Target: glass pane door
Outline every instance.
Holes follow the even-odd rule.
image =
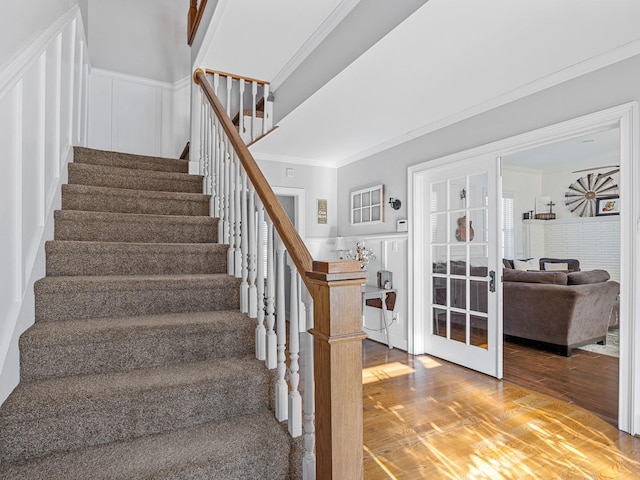
[[[423,224],[428,254],[424,256],[429,279],[425,284],[425,318],[428,323],[425,329],[425,352],[495,376],[501,376],[497,352],[497,297],[495,293],[496,245],[497,187],[496,158],[488,158],[481,162],[477,159],[467,168],[442,167],[428,172],[423,184],[426,220]]]

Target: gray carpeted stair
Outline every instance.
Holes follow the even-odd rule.
[[[155,275],[178,274],[204,274],[223,273],[227,271],[227,245],[212,243],[183,243],[179,244],[161,243],[137,243],[62,241],[50,241],[45,244],[47,259],[47,276],[100,275]]]
[[[66,210],[77,210],[164,215],[186,215],[201,216],[208,215],[209,209],[210,195],[192,193],[145,191],[73,184],[62,186],[62,208]]]
[[[55,240],[73,240],[101,242],[137,242],[160,243],[211,243],[216,241],[218,233],[218,218],[198,216],[157,215],[71,210],[62,210],[54,212],[55,224]]]
[[[184,173],[153,171],[141,171],[125,168],[117,168],[97,165],[77,163],[69,163],[68,168],[68,184],[77,184],[148,191],[149,190],[172,192],[201,193],[203,177]]]
[[[290,469],[292,445],[284,427],[275,420],[272,409],[273,376],[254,355],[255,321],[239,312],[239,280],[226,274],[227,245],[217,245],[217,219],[208,217],[210,198],[201,194],[203,177],[188,175],[188,162],[160,158],[74,148],[75,163],[69,165],[69,184],[63,187],[63,210],[55,212],[55,240],[46,243],[47,276],[35,283],[35,323],[20,339],[21,382],[0,408],[0,480],[147,479],[217,479],[256,478],[283,479],[299,475],[296,468]]]
[[[21,379],[30,380],[59,376],[101,373],[151,367],[218,358],[247,355],[253,352],[253,337],[255,333],[255,323],[245,315],[235,311],[206,311],[129,317],[71,320],[55,322],[38,322],[20,338],[21,363]]]
[[[51,321],[89,318],[114,317],[195,311],[222,310],[239,309],[240,279],[231,278],[226,274],[212,274],[208,275],[139,275],[117,276],[68,276],[46,277],[37,281],[35,285],[35,321]]]
[[[82,163],[131,169],[187,173],[189,168],[188,165],[188,160],[180,160],[124,153],[98,150],[81,147],[74,147],[74,163]]]
[[[136,438],[132,440],[42,457],[28,463],[11,465],[0,471],[0,478],[4,480],[123,480],[142,479],[165,480],[187,480],[284,479],[289,478],[288,457],[285,449],[274,447],[287,444],[286,432],[273,420],[272,412],[265,412],[219,422],[212,422],[167,433]],[[247,451],[251,455],[241,455]]]

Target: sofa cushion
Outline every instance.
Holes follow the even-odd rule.
[[[608,272],[604,270],[596,269],[597,270],[588,271],[570,272],[567,276],[569,285],[574,285],[589,284],[606,282],[611,278]]]
[[[503,269],[503,281],[508,282],[520,282],[545,284],[568,285],[567,273],[559,272],[526,271],[511,269]]]
[[[534,258],[526,260],[522,260],[514,259],[514,269],[527,271],[528,270],[539,270],[540,268],[539,260]]]

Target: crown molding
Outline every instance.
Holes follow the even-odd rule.
[[[271,83],[272,90],[277,89],[302,63],[327,37],[361,1],[359,0],[342,0],[340,3],[288,61],[280,71],[275,76]]]

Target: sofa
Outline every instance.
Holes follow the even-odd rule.
[[[619,292],[619,282],[611,281],[608,273],[604,270],[582,271],[528,271],[506,268],[506,263],[503,272],[503,331],[506,340],[520,341],[556,351],[564,356],[571,356],[573,348],[588,344],[604,342]]]

